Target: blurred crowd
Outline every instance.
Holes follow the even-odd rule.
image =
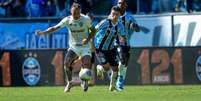
[[[153,14],[157,13],[161,13],[178,12],[186,12],[190,13],[193,12],[197,12],[201,11],[201,0],[140,0],[141,4],[140,2],[140,11],[139,9],[138,13],[155,13]]]
[[[0,0],[0,17],[61,17],[66,16],[70,14],[70,7],[74,0]],[[128,4],[128,12],[135,14],[156,14],[160,13],[177,12],[188,12],[188,13],[201,11],[201,0],[127,0]],[[82,13],[86,14],[88,13],[92,13],[98,15],[104,15],[108,14],[112,5],[115,5],[117,0],[75,0],[80,3],[82,7]]]

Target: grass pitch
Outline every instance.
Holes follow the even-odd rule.
[[[201,85],[187,85],[183,86],[183,85],[170,86],[164,85],[166,86],[126,86],[124,91],[120,92],[111,92],[108,90],[108,86],[94,86],[89,88],[88,92],[83,92],[81,88],[82,87],[77,86],[72,88],[70,93],[64,93],[63,90],[64,87],[0,87],[0,101],[201,101]]]

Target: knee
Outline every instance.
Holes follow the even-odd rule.
[[[126,63],[125,59],[120,59],[120,61],[122,65],[126,65]]]
[[[83,68],[89,68],[90,70],[91,66],[91,59],[88,55],[87,57],[82,58],[82,64]]]
[[[110,66],[108,62],[107,64],[104,64],[103,67],[105,71],[109,71],[110,70]]]
[[[89,68],[90,70],[91,66],[91,61],[86,61],[82,63],[83,68]]]
[[[67,68],[71,66],[71,62],[70,61],[72,60],[68,59],[65,59],[64,64],[66,69]]]
[[[111,66],[112,70],[115,72],[119,71],[118,70],[118,67],[116,66]]]

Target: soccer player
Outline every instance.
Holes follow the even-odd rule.
[[[68,29],[69,37],[69,46],[68,51],[65,58],[64,65],[65,74],[67,83],[65,87],[64,92],[69,92],[71,87],[72,87],[72,64],[80,55],[82,63],[82,67],[85,68],[91,69],[91,52],[89,40],[93,37],[96,30],[94,29],[96,28],[91,25],[91,21],[90,18],[80,13],[81,11],[80,5],[77,3],[73,3],[73,5],[71,7],[71,15],[61,20],[58,24],[43,31],[37,30],[36,33],[37,35],[41,35],[53,32],[61,28],[65,27]],[[85,92],[86,91],[88,90],[88,85],[87,81],[83,81],[81,82],[81,86]],[[89,29],[90,31],[92,33],[89,33]]]
[[[125,39],[126,41],[122,43],[123,42],[119,42],[119,47],[117,48],[118,52],[118,53],[120,60],[118,68],[119,68],[117,81],[116,84],[116,88],[118,91],[122,91],[123,89],[123,87],[125,79],[128,63],[129,58],[130,54],[129,55],[130,48],[130,44],[129,42],[131,34],[135,31],[135,32],[139,32],[140,30],[140,29],[136,21],[133,16],[129,14],[126,12],[127,6],[126,0],[118,0],[118,2],[117,6],[121,8],[121,15],[119,21],[123,24],[125,33],[126,35],[125,34]]]
[[[111,66],[112,72],[110,79],[110,83],[109,90],[111,91],[115,90],[115,85],[118,69],[118,65],[117,54],[116,49],[114,45],[115,41],[115,40],[118,36],[121,42],[125,41],[124,40],[124,32],[122,23],[120,23],[118,22],[118,18],[120,15],[121,9],[117,6],[113,6],[110,14],[107,18],[103,20],[95,27],[97,31],[97,32],[95,35],[93,42],[96,49],[96,52],[95,52],[99,65],[97,65],[97,75],[99,78],[103,78],[103,73],[108,71],[110,68]]]

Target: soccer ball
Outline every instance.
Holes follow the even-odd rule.
[[[85,68],[81,69],[81,71],[79,72],[79,76],[81,80],[87,81],[91,79],[92,78],[92,74],[90,69]]]

